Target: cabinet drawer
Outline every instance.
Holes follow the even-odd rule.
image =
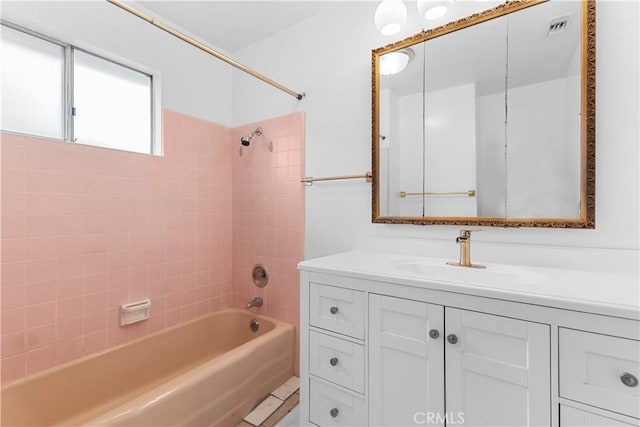
[[[637,383],[640,376],[640,350],[638,341],[570,329],[560,328],[559,333],[559,390],[562,397],[611,411],[638,418],[640,414],[639,387]]]
[[[360,339],[364,339],[365,299],[363,292],[331,286],[311,283],[310,288],[310,324],[314,326]]]
[[[638,426],[637,422],[633,424],[600,415],[595,414],[582,410],[562,405],[560,407],[560,427],[601,427],[605,426],[610,427],[617,427]]]
[[[327,385],[311,379],[310,382],[310,421],[320,426],[367,426],[367,411],[364,399],[355,396],[335,387]]]
[[[364,346],[341,339],[329,336],[314,331],[310,331],[310,346],[309,367],[310,373],[317,376],[360,393],[364,393]]]

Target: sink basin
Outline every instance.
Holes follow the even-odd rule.
[[[457,282],[473,284],[492,285],[527,284],[543,282],[545,276],[537,272],[523,268],[517,267],[494,265],[488,265],[487,268],[481,269],[448,265],[444,262],[440,263],[433,260],[422,260],[418,261],[398,261],[391,263],[391,266],[400,272],[413,276],[436,280]]]

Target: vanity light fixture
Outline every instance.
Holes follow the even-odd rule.
[[[414,51],[410,48],[406,48],[401,50],[393,52],[380,56],[379,61],[379,71],[380,75],[392,75],[397,74],[404,70],[410,62],[415,56]]]
[[[430,20],[434,20],[442,17],[446,15],[451,7],[453,0],[417,0],[417,6],[420,16]]]
[[[374,20],[375,26],[382,35],[393,35],[399,32],[407,21],[407,8],[403,0],[382,0],[377,7],[374,16]],[[453,0],[417,0],[417,7],[419,15],[424,18],[430,20],[438,19],[446,15],[453,4]],[[480,2],[485,0],[476,0]]]
[[[376,28],[384,35],[393,35],[399,32],[406,21],[407,17],[407,10],[406,6],[402,0],[383,0],[377,7],[375,12],[374,21]]]

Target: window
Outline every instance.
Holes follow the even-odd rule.
[[[54,138],[65,139],[65,104],[64,81],[65,51],[63,47],[45,40],[31,36],[3,25],[1,34],[2,44],[2,129],[5,130]]]
[[[74,68],[73,79],[75,116],[74,117],[74,138],[79,142],[111,148],[116,148],[139,152],[151,152],[151,77],[147,75],[82,51],[74,50]],[[112,126],[115,122],[119,126]]]
[[[155,138],[159,138],[159,111],[156,107],[157,79],[153,74],[141,71],[129,65],[107,59],[76,47],[62,43],[3,22],[2,29],[2,109],[1,124],[2,130],[65,140],[84,144],[144,153],[157,154],[159,145],[154,143]]]

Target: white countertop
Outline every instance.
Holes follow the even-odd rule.
[[[297,266],[304,271],[337,274],[350,277],[396,283],[402,285],[481,296],[519,302],[619,317],[640,320],[640,285],[638,275],[626,273],[584,271],[578,270],[484,263],[487,269],[477,269],[449,266],[445,263],[451,259],[422,257],[357,250],[303,261]]]

